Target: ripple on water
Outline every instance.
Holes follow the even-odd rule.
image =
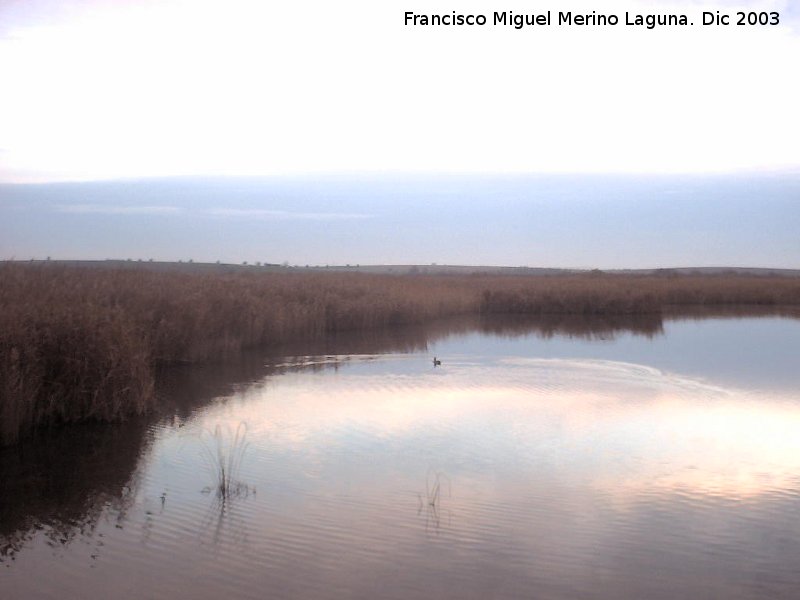
[[[361,597],[556,598],[789,597],[800,590],[800,522],[790,517],[800,510],[800,397],[773,399],[636,364],[605,360],[454,356],[434,370],[423,355],[325,355],[277,363],[282,374],[207,405],[179,427],[164,423],[148,431],[152,439],[131,476],[135,491],[128,506],[101,505],[79,541],[47,546],[42,532],[34,535],[5,570],[1,588],[21,597],[138,597],[342,598]],[[218,424],[232,428],[247,422],[247,448],[237,476],[248,492],[223,499],[203,489],[213,486],[215,472],[203,458],[203,443]],[[47,581],[30,579],[44,568],[52,575]]]

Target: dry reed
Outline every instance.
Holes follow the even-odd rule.
[[[250,487],[238,480],[239,471],[248,445],[246,441],[247,425],[241,421],[234,432],[224,428],[217,424],[211,438],[210,445],[203,441],[203,448],[206,459],[212,471],[215,482],[213,487],[205,488],[209,491],[214,491],[218,499],[223,502],[239,495],[247,495],[251,492]]]
[[[375,329],[404,324],[428,322],[441,317],[470,314],[593,315],[658,315],[667,307],[746,305],[800,306],[800,278],[743,276],[632,276],[593,274],[554,276],[458,276],[382,275],[358,273],[230,272],[203,269],[166,272],[143,269],[101,269],[70,266],[8,263],[0,266],[0,444],[14,443],[18,437],[43,424],[89,420],[116,421],[154,407],[155,368],[171,364],[216,361],[231,357],[245,348],[320,338],[337,331]]]

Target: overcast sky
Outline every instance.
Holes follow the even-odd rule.
[[[68,258],[142,257],[307,262],[456,262],[558,266],[670,266],[687,263],[798,266],[800,251],[786,224],[797,224],[800,163],[800,3],[791,0],[537,1],[312,0],[285,2],[234,0],[0,0],[0,184],[179,178],[172,183],[114,184],[98,196],[97,187],[0,188],[0,257],[54,256]],[[686,13],[697,25],[681,29],[609,28],[407,27],[402,13],[450,13],[454,8],[463,13],[521,12]],[[778,27],[700,27],[701,11],[780,10]],[[653,226],[628,234],[607,225],[632,213]],[[659,227],[667,197],[699,218],[677,217]],[[577,174],[558,194],[536,177]],[[699,195],[681,179],[689,173],[718,186]],[[485,245],[472,241],[487,222],[496,225]],[[452,198],[446,210],[426,210],[428,200]],[[191,231],[219,244],[205,252]],[[653,246],[642,232],[652,229],[663,242]],[[729,195],[737,196],[736,209],[723,209]],[[698,254],[704,240],[714,240],[714,248]],[[497,208],[517,197],[515,210]],[[732,230],[751,241],[737,245]],[[521,228],[531,217],[531,237]],[[152,247],[136,245],[143,234]],[[404,193],[386,193],[389,183]],[[585,174],[604,175],[601,184]]]
[[[790,0],[731,1],[539,1],[299,0],[290,2],[223,0],[4,0],[0,5],[0,176],[5,182],[201,174],[254,175],[318,172],[407,171],[516,172],[677,172],[800,166],[800,101],[798,3]],[[403,12],[460,12],[590,10],[606,13],[685,12],[698,22],[702,9],[732,12],[740,8],[781,11],[780,27],[694,27],[649,30],[619,25],[613,28],[412,28],[404,25]]]
[[[730,266],[800,268],[800,173],[743,175],[593,175],[409,176],[352,178],[347,176],[256,179],[181,179],[0,186],[0,257],[7,258],[146,259],[307,264],[474,264],[542,267],[619,268]]]

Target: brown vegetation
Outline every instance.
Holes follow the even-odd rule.
[[[595,273],[546,277],[482,276],[399,276],[352,273],[240,272],[120,270],[8,263],[0,267],[0,443],[10,443],[39,424],[88,420],[115,421],[129,414],[146,412],[154,403],[155,368],[163,365],[221,360],[249,347],[318,339],[337,331],[382,328],[462,314],[595,315],[658,315],[667,307],[743,305],[800,306],[800,279],[744,276],[629,276]]]

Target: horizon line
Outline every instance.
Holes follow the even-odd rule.
[[[548,271],[590,272],[595,271],[607,272],[630,271],[678,271],[693,270],[788,271],[800,273],[800,267],[751,266],[718,264],[673,266],[633,267],[611,267],[605,268],[594,266],[537,266],[523,265],[432,263],[382,263],[306,264],[302,265],[284,261],[280,263],[272,263],[261,261],[226,262],[221,260],[215,261],[195,261],[191,258],[171,260],[132,258],[32,258],[24,259],[13,257],[0,259],[0,263],[122,263],[136,265],[165,265],[231,267],[297,269],[348,269],[352,270],[363,269],[386,268],[487,269]]]

